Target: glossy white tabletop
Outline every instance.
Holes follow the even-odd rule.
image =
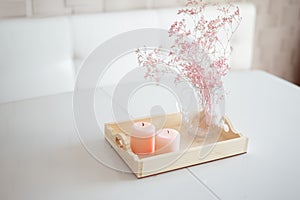
[[[136,179],[133,174],[119,172],[101,164],[88,154],[81,144],[75,128],[72,106],[72,94],[68,93],[9,103],[0,105],[0,199],[130,199],[134,198],[149,199],[252,199],[300,199],[300,194],[297,190],[299,185],[300,171],[300,155],[298,122],[300,118],[300,89],[296,86],[263,72],[257,71],[249,72],[231,72],[225,80],[225,87],[229,94],[226,101],[226,112],[236,128],[249,138],[249,149],[247,154],[142,179]],[[94,134],[89,134],[86,139],[102,153],[108,157],[111,163],[128,170],[126,166],[100,135]],[[112,120],[110,106],[103,106],[102,110],[97,115],[101,121],[108,122]],[[101,105],[107,105],[111,97],[106,91],[98,93]],[[94,132],[90,127],[86,127],[87,132]]]

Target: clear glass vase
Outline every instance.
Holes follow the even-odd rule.
[[[225,111],[225,100],[223,87],[216,87],[209,89],[201,89],[201,91],[197,92],[198,96],[199,105],[198,110],[192,112],[187,110],[187,112],[183,111],[182,114],[183,126],[187,133],[197,137],[203,138],[214,137],[214,138],[218,137],[223,127],[223,119]]]

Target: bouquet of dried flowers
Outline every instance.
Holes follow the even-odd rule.
[[[218,92],[218,88],[222,85],[222,79],[227,73],[230,68],[229,60],[232,49],[230,42],[232,36],[237,29],[241,21],[240,11],[238,7],[231,3],[226,3],[222,4],[218,3],[206,3],[201,0],[188,0],[184,9],[179,9],[178,14],[182,18],[172,24],[168,32],[170,37],[174,38],[174,43],[170,48],[171,50],[167,53],[159,47],[150,49],[146,47],[137,50],[137,56],[139,65],[146,68],[145,78],[149,78],[158,81],[166,73],[177,73],[175,82],[185,81],[189,81],[196,90],[200,98],[200,103],[207,119],[211,116],[212,108],[213,104],[219,99],[224,97],[222,93]],[[214,15],[209,14],[214,13]]]

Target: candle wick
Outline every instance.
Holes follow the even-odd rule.
[[[167,130],[168,135],[169,134],[169,130]]]
[[[144,123],[142,121],[142,126],[144,126]]]

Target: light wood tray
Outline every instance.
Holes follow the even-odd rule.
[[[190,144],[187,146],[181,147],[179,152],[156,155],[141,156],[133,153],[130,147],[130,140],[128,132],[131,122],[126,121],[117,123],[111,123],[105,124],[105,138],[138,178],[145,177],[173,170],[195,165],[204,163],[245,153],[247,152],[248,139],[234,130],[230,122],[227,118],[224,118],[225,125],[218,137],[209,143],[208,139],[193,137],[189,134],[181,132],[181,144],[187,143],[187,140]],[[181,113],[176,113],[164,116],[159,116],[152,118],[147,118],[137,119],[133,121],[146,121],[151,122],[165,120],[164,127],[176,129],[181,126]]]

